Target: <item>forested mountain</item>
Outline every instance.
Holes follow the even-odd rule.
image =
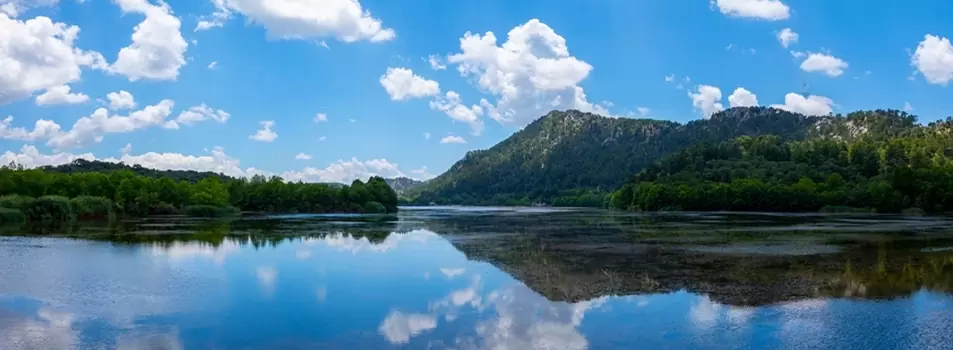
[[[924,127],[904,128],[896,132],[881,131],[850,139],[824,138],[786,142],[774,135],[743,137],[719,143],[703,143],[675,153],[644,169],[611,196],[610,207],[637,210],[697,210],[817,211],[826,208],[836,210],[875,210],[879,212],[896,212],[906,209],[931,212],[953,212],[953,121],[947,120]]]
[[[423,184],[423,182],[412,179],[405,177],[398,177],[394,178],[385,178],[385,180],[390,187],[399,194],[401,194],[405,191],[412,189]]]
[[[45,166],[41,168],[47,172],[62,173],[111,172],[121,170],[130,170],[136,175],[154,178],[168,177],[174,180],[179,181],[183,180],[194,183],[198,182],[206,178],[215,177],[222,181],[231,178],[221,173],[207,172],[201,172],[189,170],[161,170],[143,167],[137,164],[132,165],[94,160],[76,159],[73,162],[56,166]]]
[[[846,116],[810,117],[777,109],[762,107],[731,108],[715,114],[709,119],[693,121],[685,124],[649,119],[610,118],[572,110],[551,112],[488,150],[471,151],[446,172],[407,194],[413,203],[466,204],[530,204],[538,202],[557,205],[604,205],[605,194],[624,184],[632,175],[666,155],[698,143],[727,141],[741,136],[776,135],[783,140],[799,140],[821,138],[844,140],[871,135],[895,136],[918,128],[915,117],[900,111],[873,111],[852,113]]]

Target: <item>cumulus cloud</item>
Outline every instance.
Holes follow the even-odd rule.
[[[128,142],[125,146],[120,149],[120,153],[124,155],[129,154],[132,150],[132,145],[129,143]]]
[[[135,107],[136,103],[132,94],[125,90],[121,90],[117,92],[111,92],[106,95],[109,102],[109,108],[115,110],[131,109]]]
[[[828,115],[832,113],[834,102],[829,98],[822,96],[812,95],[805,97],[795,93],[789,93],[785,95],[785,103],[772,105],[771,107],[785,110],[811,116],[815,116]]]
[[[30,141],[41,139],[46,139],[60,132],[60,125],[52,121],[41,119],[36,121],[32,131],[26,129],[22,127],[13,127],[12,124],[14,118],[9,116],[0,121],[0,139],[7,140]]]
[[[209,63],[207,67],[209,69],[216,69],[218,63],[216,62],[218,61],[213,61]]]
[[[447,68],[440,57],[436,55],[429,55],[428,57],[428,61],[430,65],[433,70],[443,70]]]
[[[308,160],[312,159],[312,156],[310,154],[302,153],[298,153],[295,157],[296,160]]]
[[[789,28],[784,28],[777,34],[777,38],[781,44],[784,48],[788,48],[790,44],[798,42],[799,38],[799,34],[795,32]]]
[[[393,29],[385,28],[379,19],[372,17],[371,12],[363,8],[358,0],[287,0],[281,1],[259,0],[211,0],[216,7],[216,11],[200,20],[195,30],[200,31],[223,26],[233,13],[244,14],[250,22],[262,25],[271,39],[311,39],[323,37],[333,37],[343,42],[367,41],[374,42],[381,42],[394,39],[397,35]]]
[[[790,8],[785,4],[779,0],[711,0],[711,4],[719,9],[721,13],[729,16],[758,19],[772,21],[785,20],[789,18],[790,14]]]
[[[448,136],[441,138],[440,143],[443,144],[465,144],[466,140],[462,137],[456,136],[450,135],[452,136]]]
[[[709,118],[711,115],[724,109],[724,108],[721,102],[722,98],[722,93],[720,89],[716,87],[707,85],[700,85],[696,88],[696,92],[689,92],[688,94],[692,101],[693,106],[700,111],[703,118]]]
[[[278,138],[278,134],[270,128],[274,127],[274,121],[268,120],[264,121],[260,121],[262,128],[256,131],[256,133],[249,136],[249,139],[262,142],[271,142]]]
[[[379,331],[391,344],[404,344],[408,342],[410,338],[423,332],[436,328],[437,324],[436,320],[433,316],[422,314],[407,314],[394,310],[388,315],[379,327]]]
[[[757,96],[751,92],[739,86],[728,98],[731,107],[745,107],[758,106]]]
[[[953,78],[953,46],[948,38],[928,34],[924,37],[911,57],[911,63],[924,77],[928,83],[946,86]]]
[[[348,161],[342,160],[332,163],[323,169],[307,167],[299,171],[289,171],[282,173],[282,177],[289,181],[318,182],[328,182],[349,183],[356,179],[366,180],[372,176],[379,176],[387,178],[406,176],[399,168],[397,164],[392,163],[385,159],[373,159],[365,161],[361,161],[355,158]]]
[[[426,165],[418,169],[414,169],[410,171],[410,178],[421,181],[425,181],[430,179],[436,176],[435,174],[430,174]]]
[[[180,30],[180,20],[172,14],[171,8],[163,2],[154,5],[145,0],[114,0],[124,14],[134,13],[144,15],[145,19],[135,27],[132,36],[132,43],[119,51],[117,60],[109,67],[109,71],[126,76],[131,81],[136,81],[141,79],[160,80],[176,80],[180,69],[186,62],[184,55],[188,45],[182,36]]]
[[[801,69],[807,72],[822,72],[830,77],[837,77],[843,74],[844,70],[848,68],[848,63],[841,59],[828,54],[818,53],[810,53],[800,66]]]
[[[480,117],[484,112],[482,106],[474,105],[468,107],[463,103],[459,94],[454,91],[449,91],[443,96],[439,96],[430,102],[430,108],[436,110],[443,112],[448,116],[455,121],[460,121],[466,123],[471,127],[473,135],[480,135],[484,129],[484,125]],[[482,103],[487,104],[483,99]]]
[[[323,113],[317,113],[314,118],[314,122],[325,122],[329,119],[328,118],[327,114]]]
[[[571,55],[565,40],[551,28],[537,19],[532,19],[514,28],[507,33],[507,40],[499,46],[494,32],[487,32],[482,35],[468,32],[460,40],[460,53],[450,55],[447,59],[449,63],[457,65],[458,72],[465,77],[473,77],[478,88],[496,97],[495,103],[481,101],[480,105],[491,118],[505,124],[521,126],[554,109],[574,109],[612,116],[603,105],[589,103],[580,84],[589,74],[593,66]]]
[[[207,120],[213,120],[219,123],[226,123],[230,117],[230,114],[220,109],[217,110],[209,107],[204,103],[198,106],[194,106],[180,113],[175,119],[176,123],[188,125]]]
[[[412,70],[405,68],[387,68],[385,75],[381,76],[379,81],[391,97],[391,100],[398,101],[436,95],[440,93],[439,84],[435,81],[426,79],[414,74]]]
[[[110,115],[108,110],[100,107],[89,116],[81,118],[75,122],[69,131],[57,133],[50,138],[48,145],[61,150],[85,146],[94,143],[100,142],[106,133],[124,133],[155,126],[159,126],[167,128],[177,128],[174,122],[166,119],[170,115],[175,102],[167,99],[133,112],[126,116]]]
[[[3,72],[0,76],[0,105],[8,103],[31,96],[34,92],[58,87],[80,80],[82,68],[88,67],[103,69],[107,66],[102,55],[94,51],[85,51],[74,47],[74,42],[78,37],[81,28],[61,23],[55,23],[49,18],[41,16],[24,21],[17,20],[4,13],[0,13],[0,63]]]
[[[60,85],[58,86],[50,87],[42,94],[36,97],[35,101],[37,105],[71,104],[83,103],[89,100],[89,98],[86,94],[80,93],[72,93],[71,88],[67,85]]]

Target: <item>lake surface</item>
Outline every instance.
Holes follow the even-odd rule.
[[[9,230],[0,238],[0,349],[669,349],[953,349],[953,219],[886,216],[771,215],[706,213],[639,215],[590,210],[556,210],[533,208],[405,208],[397,217],[375,217],[369,222],[353,216],[303,215],[251,218],[229,222],[160,218],[124,223],[117,227],[78,227],[37,236]]]

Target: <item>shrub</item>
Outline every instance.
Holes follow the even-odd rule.
[[[363,208],[363,212],[366,213],[378,214],[379,213],[384,213],[386,212],[386,208],[380,203],[375,201],[369,201],[364,204]]]
[[[0,208],[0,225],[21,224],[26,221],[26,216],[19,209],[5,208]]]
[[[73,212],[68,198],[61,196],[43,196],[36,199],[31,208],[23,212],[30,221],[42,221],[65,222],[74,220],[75,216]]]
[[[184,207],[184,214],[191,217],[208,217],[206,218],[232,216],[240,214],[239,209],[231,206],[223,207],[208,205],[192,205]]]
[[[15,195],[5,195],[0,197],[0,208],[4,208],[15,209],[22,211],[30,209],[33,205],[36,199],[32,197],[27,196]]]
[[[86,196],[79,196],[70,200],[72,211],[75,217],[80,220],[111,220],[115,219],[115,209],[113,202],[109,199],[104,197]]]

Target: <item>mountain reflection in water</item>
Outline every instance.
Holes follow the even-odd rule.
[[[435,349],[830,348],[897,348],[950,349],[953,342],[953,230],[946,219],[881,216],[791,216],[719,213],[638,215],[600,211],[492,208],[406,209],[397,217],[369,218],[297,215],[222,222],[165,218],[123,223],[119,227],[77,228],[31,237],[13,231],[0,242],[0,349],[137,348],[170,349],[215,348],[366,349],[407,348]]]

